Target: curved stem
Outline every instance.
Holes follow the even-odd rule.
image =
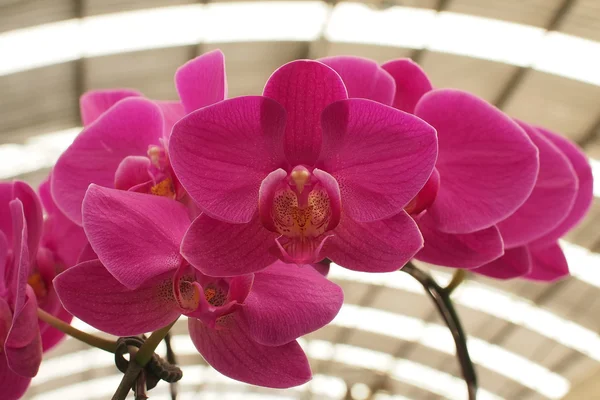
[[[131,355],[130,361],[127,369],[115,393],[112,398],[112,400],[125,400],[129,392],[132,388],[139,375],[151,359],[157,347],[167,334],[177,320],[177,319],[168,325],[152,333],[149,338],[145,341],[136,353]]]
[[[140,348],[135,357],[135,362],[143,367],[150,361],[157,347],[160,343],[165,337],[174,324],[176,323],[177,319],[168,325],[152,333],[148,339],[144,343]]]
[[[86,333],[75,328],[69,324],[59,319],[39,308],[38,309],[38,318],[64,333],[89,345],[106,351],[112,353],[114,353],[116,349],[116,342],[93,335]]]
[[[444,290],[449,297],[455,289],[464,281],[467,275],[466,271],[462,269],[457,269],[454,273],[451,280],[448,285],[444,288]]]
[[[462,328],[460,321],[449,296],[453,288],[449,290],[440,287],[430,275],[419,269],[409,262],[400,270],[414,277],[425,289],[428,295],[434,302],[439,312],[452,334],[456,347],[456,351],[461,368],[462,374],[467,385],[469,400],[475,400],[478,386],[476,373],[468,351],[467,343],[466,342],[467,338]]]

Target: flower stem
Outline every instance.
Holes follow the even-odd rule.
[[[116,342],[83,332],[75,328],[69,324],[59,319],[39,308],[38,309],[38,318],[64,333],[89,345],[106,351],[112,353],[114,353],[116,349]]]
[[[477,396],[478,384],[477,375],[473,364],[470,357],[467,345],[467,337],[463,329],[460,321],[449,295],[450,291],[439,286],[435,280],[427,273],[419,269],[409,262],[400,271],[407,273],[419,282],[423,287],[428,295],[433,301],[440,315],[444,320],[453,337],[455,343],[458,360],[461,367],[463,377],[467,386],[469,400],[475,400]],[[454,286],[455,287],[465,278],[462,277]],[[456,280],[453,277],[452,281]]]
[[[144,343],[140,348],[135,357],[135,362],[144,367],[150,361],[157,347],[160,343],[165,337],[174,324],[176,323],[177,319],[168,325],[152,333],[148,339]]]
[[[454,273],[449,283],[444,289],[444,290],[449,297],[455,289],[464,281],[467,275],[467,272],[463,269],[457,269]]]
[[[167,334],[177,320],[177,319],[168,325],[152,333],[149,338],[145,341],[136,353],[131,355],[130,361],[127,369],[115,393],[112,398],[112,400],[125,400],[129,392],[132,388],[138,377],[146,365],[151,359],[157,347]]]

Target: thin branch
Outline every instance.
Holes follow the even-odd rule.
[[[176,365],[177,363],[175,354],[172,348],[171,341],[171,334],[168,332],[164,339],[166,347],[166,356],[168,364]],[[177,400],[177,382],[170,382],[170,390],[171,400]]]
[[[89,345],[106,351],[112,353],[114,353],[116,349],[116,342],[83,332],[75,328],[69,324],[38,308],[38,318],[64,333]]]
[[[129,392],[132,388],[141,372],[151,359],[157,347],[167,334],[177,320],[177,319],[168,325],[152,333],[135,354],[131,354],[127,369],[115,393],[112,398],[112,400],[125,400]]]
[[[465,279],[467,275],[466,271],[462,269],[457,269],[454,273],[451,280],[448,285],[444,288],[445,293],[449,296],[453,293],[453,292]]]
[[[462,374],[467,385],[469,400],[475,400],[478,386],[476,373],[468,351],[467,342],[467,338],[463,330],[459,319],[449,295],[450,292],[439,286],[431,276],[425,272],[419,269],[409,262],[400,270],[410,275],[420,283],[425,289],[430,298],[433,300],[439,312],[449,329],[453,337],[456,347],[456,351],[461,368]]]

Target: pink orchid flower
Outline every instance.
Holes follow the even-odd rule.
[[[461,268],[476,268],[503,255],[503,241],[496,224],[510,216],[522,205],[532,192],[538,171],[537,149],[529,138],[516,123],[488,103],[470,94],[456,90],[434,89],[426,75],[417,64],[408,59],[393,60],[380,66],[374,61],[356,57],[331,57],[320,60],[337,70],[349,89],[349,96],[367,98],[379,101],[419,117],[436,128],[438,139],[438,156],[434,171],[426,184],[405,209],[417,222],[424,238],[424,247],[414,258],[436,264]]]
[[[230,99],[191,113],[175,125],[169,148],[173,167],[182,184],[204,213],[195,220],[184,238],[182,253],[190,263],[207,275],[216,276],[242,275],[260,270],[279,258],[288,263],[305,264],[318,262],[326,257],[350,269],[366,271],[391,271],[400,268],[422,247],[422,237],[415,223],[403,209],[424,185],[431,172],[436,156],[435,130],[420,119],[373,101],[347,98],[346,88],[338,74],[325,64],[316,61],[300,60],[286,64],[273,73],[266,85],[263,96],[252,96]]]
[[[186,202],[186,197],[171,168],[167,151],[169,137],[174,123],[189,112],[224,99],[226,95],[225,75],[223,54],[219,51],[213,51],[190,61],[178,69],[175,79],[181,102],[152,101],[141,97],[138,92],[127,90],[94,91],[84,95],[81,100],[81,113],[85,128],[58,160],[52,178],[52,194],[59,209],[78,225],[82,224],[81,205],[89,184],[94,183],[102,186],[170,197]]]
[[[77,264],[80,256],[88,244],[83,228],[72,221],[58,209],[51,195],[50,182],[51,184],[51,175],[39,186],[39,196],[44,207],[45,215],[40,243],[36,259],[37,264],[35,270],[40,272],[32,274],[29,281],[36,294],[40,308],[68,323],[72,320],[72,315],[63,308],[55,291],[52,281],[57,274]],[[44,352],[51,349],[65,337],[64,333],[50,326],[44,322],[40,321],[40,327]]]
[[[16,181],[11,183],[0,183],[0,386],[2,390],[2,397],[10,400],[20,398],[26,390],[32,377],[36,376],[42,357],[42,345],[37,315],[37,301],[35,292],[28,282],[31,272],[31,261],[35,259],[40,238],[42,217],[39,201],[31,188],[23,182]]]
[[[295,339],[330,322],[340,309],[343,299],[342,290],[311,268],[290,267],[282,263],[275,263],[259,273],[229,278],[210,277],[191,267],[179,253],[180,243],[190,223],[185,206],[169,199],[91,185],[83,204],[83,224],[91,244],[100,260],[88,261],[67,270],[55,279],[56,289],[64,305],[72,314],[99,329],[119,336],[140,334],[162,328],[182,315],[188,316],[189,331],[194,344],[209,364],[225,375],[251,384],[280,388],[295,386],[307,382],[311,374],[306,357]]]
[[[585,215],[591,206],[593,199],[593,180],[591,167],[583,151],[566,138],[542,128],[533,127],[521,122],[521,125],[538,146],[540,153],[540,170],[535,188],[530,197],[517,212],[497,225],[505,242],[505,254],[492,262],[474,270],[474,272],[500,279],[506,279],[520,277],[531,280],[544,281],[553,281],[569,275],[569,270],[567,261],[557,241],[577,224]]]

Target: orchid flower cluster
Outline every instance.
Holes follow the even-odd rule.
[[[583,218],[592,201],[592,173],[586,157],[577,146],[553,132],[512,119],[477,96],[457,90],[433,88],[425,73],[408,58],[380,64],[356,56],[293,61],[279,68],[268,78],[262,95],[228,98],[223,53],[215,50],[186,63],[175,74],[178,102],[153,101],[132,90],[91,91],[80,99],[84,129],[58,161],[37,192],[21,181],[0,184],[0,391],[5,399],[19,399],[37,372],[44,352],[56,345],[64,334],[37,317],[43,312],[69,323],[73,315],[105,333],[120,336],[140,335],[163,328],[185,314],[191,339],[208,364],[231,378],[256,385],[285,388],[303,384],[312,377],[308,361],[296,339],[331,322],[343,303],[342,289],[326,278],[329,260],[354,271],[394,272],[413,259],[494,277],[552,281],[568,275],[568,266],[557,241]]]

